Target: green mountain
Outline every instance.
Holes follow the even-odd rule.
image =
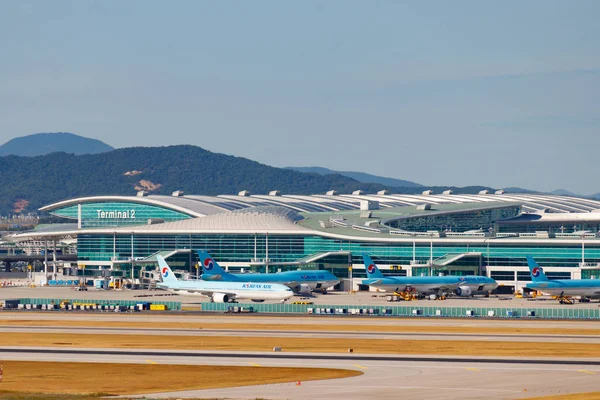
[[[38,156],[58,152],[62,152],[79,155],[86,154],[94,154],[107,152],[115,149],[99,140],[87,138],[75,134],[62,132],[60,133],[39,133],[21,137],[15,138],[0,146],[0,156],[12,155],[23,156]]]
[[[400,179],[384,177],[361,172],[349,171],[341,171],[331,170],[327,168],[319,167],[287,167],[285,168],[303,172],[316,173],[321,175],[338,174],[351,178],[360,182],[369,183],[376,183],[392,187],[423,187],[423,185],[410,181]]]
[[[0,216],[12,212],[22,212],[35,211],[40,207],[57,201],[81,196],[102,195],[134,195],[137,190],[147,190],[152,194],[170,194],[176,190],[182,190],[186,193],[211,195],[224,194],[235,194],[242,190],[265,194],[272,190],[279,190],[284,194],[307,194],[324,193],[332,188],[341,193],[349,193],[360,188],[368,193],[390,188],[383,185],[363,183],[338,174],[321,175],[313,173],[305,173],[268,166],[248,159],[211,152],[196,146],[183,146],[123,148],[100,154],[77,155],[62,153],[33,157],[6,156],[0,158]],[[423,188],[391,188],[392,193],[420,193]],[[476,193],[485,187],[469,187],[465,188],[451,188],[457,193]],[[438,193],[446,188],[432,188]]]

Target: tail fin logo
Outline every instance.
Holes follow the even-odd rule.
[[[211,259],[213,258],[208,258],[204,260],[204,268],[208,271],[212,270],[214,266],[214,261]]]
[[[164,267],[161,272],[163,273],[161,274],[165,277],[168,277],[169,274],[168,269],[167,267]]]
[[[534,267],[531,272],[533,277],[536,278],[540,276],[541,275],[541,271],[539,267]]]
[[[368,273],[372,274],[375,273],[376,269],[375,265],[374,264],[370,264],[367,269]]]

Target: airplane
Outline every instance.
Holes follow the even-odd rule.
[[[491,290],[495,289],[498,285],[496,281],[490,278],[483,276],[415,276],[411,277],[391,276],[385,277],[377,267],[369,255],[363,253],[363,259],[365,266],[368,279],[362,281],[365,284],[384,291],[405,292],[415,292],[427,295],[431,294],[438,295],[453,293],[460,297],[470,297],[476,294],[481,294],[488,295]]]
[[[244,282],[264,282],[279,283],[291,288],[298,293],[309,293],[313,291],[320,291],[325,293],[327,288],[337,285],[341,281],[331,273],[323,270],[301,270],[271,273],[232,274],[227,272],[204,250],[197,250],[203,272],[202,276],[202,280],[213,281]]]
[[[554,280],[549,280],[541,268],[532,256],[527,256],[527,261],[531,277],[533,281],[525,286],[528,289],[535,290],[550,294],[558,297],[560,303],[570,302],[569,297],[576,296],[580,296],[581,302],[586,302],[593,298],[600,298],[600,279]]]
[[[215,282],[196,280],[178,280],[162,256],[157,255],[157,258],[162,279],[162,283],[157,283],[156,287],[184,294],[201,295],[206,296],[211,298],[212,302],[226,303],[235,300],[250,300],[254,302],[262,302],[266,300],[277,300],[283,302],[293,296],[292,290],[286,286],[274,283],[272,284],[254,283],[232,282]]]

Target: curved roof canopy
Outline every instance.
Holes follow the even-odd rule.
[[[195,195],[171,196],[159,195],[137,196],[95,196],[76,198],[59,202],[40,208],[40,211],[52,211],[66,206],[89,202],[101,202],[116,201],[155,205],[182,212],[194,217],[204,216],[252,207],[267,206],[281,206],[297,212],[323,212],[353,210],[358,210],[362,201],[378,202],[381,209],[427,204],[436,205],[450,204],[504,202],[521,204],[524,212],[581,213],[587,213],[600,208],[600,200],[555,195],[533,194],[481,194],[473,195],[435,194],[423,195],[383,194],[315,195],[278,195],[227,195],[211,196]]]

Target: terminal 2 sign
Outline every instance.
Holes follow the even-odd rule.
[[[113,211],[96,210],[98,219],[136,219],[136,210]]]

